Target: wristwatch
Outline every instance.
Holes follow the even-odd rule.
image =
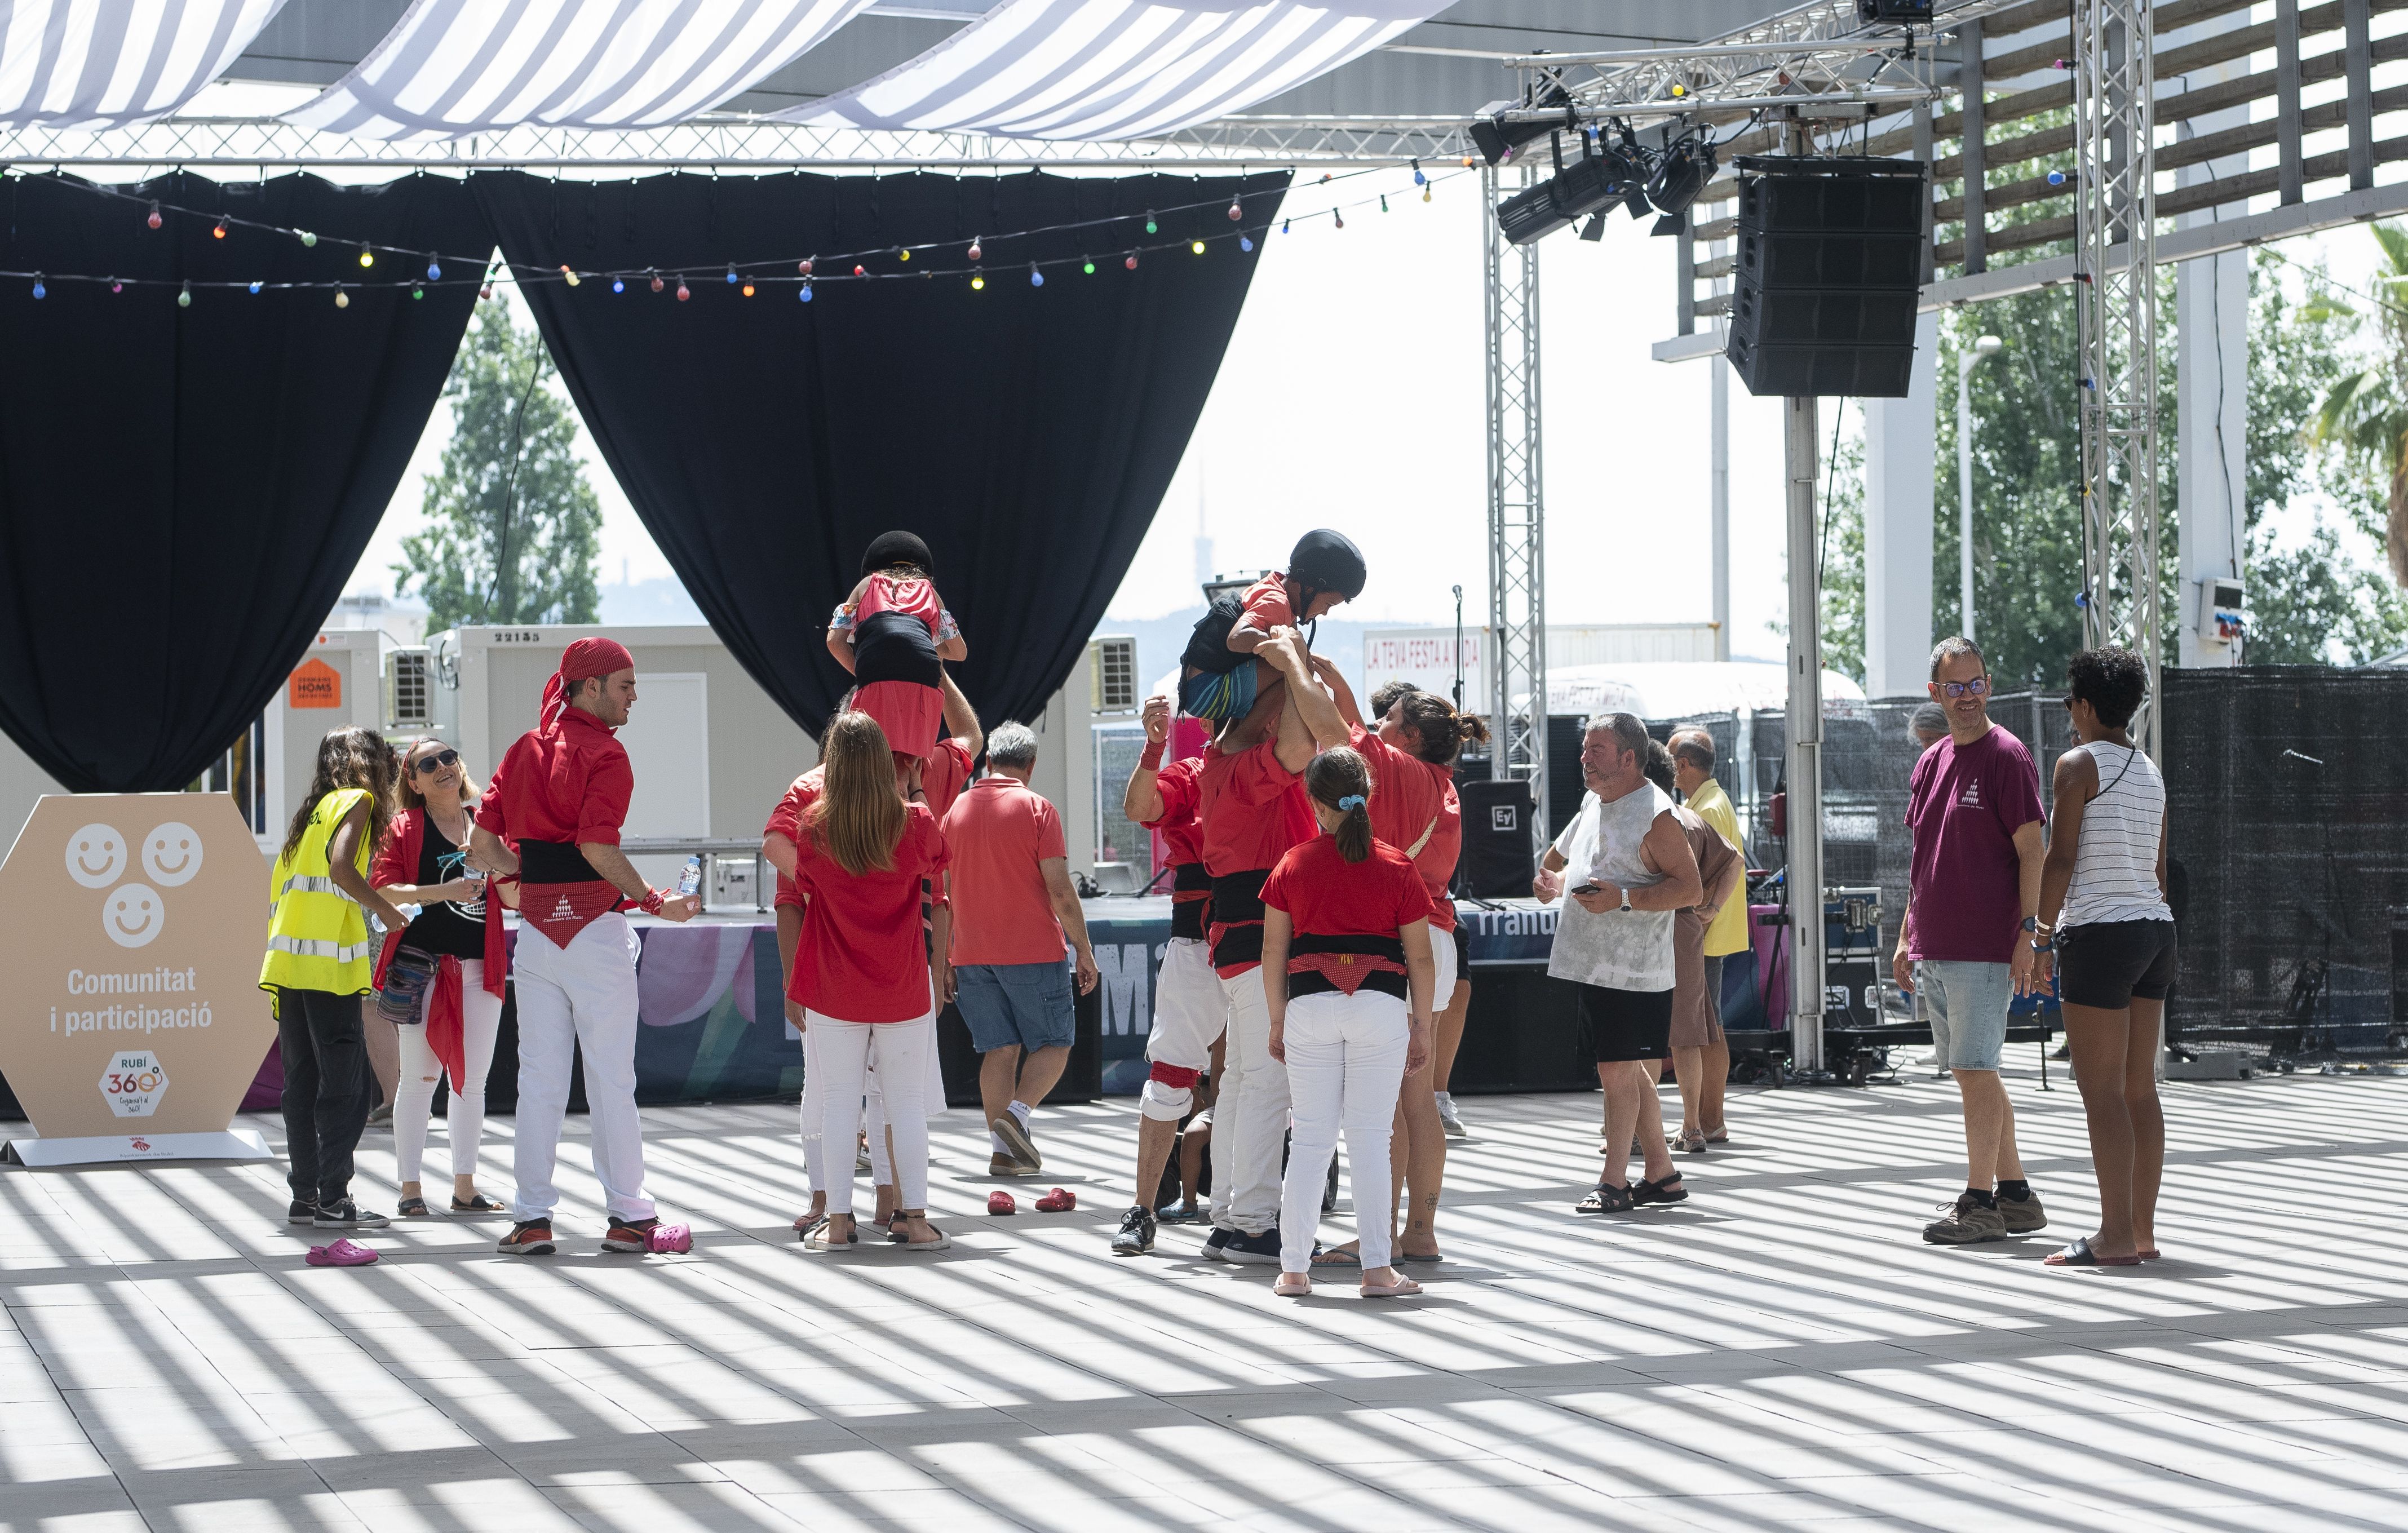
[[[2037,916],[2026,916],[2021,921],[2020,929],[2027,933],[2036,933],[2038,929]]]

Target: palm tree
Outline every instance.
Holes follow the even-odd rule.
[[[2381,464],[2387,472],[2386,554],[2396,582],[2408,587],[2408,230],[2379,222],[2371,226],[2384,252],[2383,265],[2376,279],[2379,326],[2385,352],[2375,365],[2339,379],[2319,402],[2311,436],[2320,445],[2335,445]],[[2324,303],[2340,308],[2339,300],[2325,298]]]

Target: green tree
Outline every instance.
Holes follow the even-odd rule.
[[[428,526],[403,541],[404,562],[393,566],[400,595],[418,593],[428,606],[430,632],[462,623],[591,623],[597,616],[599,506],[574,450],[578,421],[570,405],[548,387],[556,373],[538,332],[516,326],[503,304],[486,304],[454,362],[443,393],[452,408],[452,433],[437,472],[427,480],[423,507]]]

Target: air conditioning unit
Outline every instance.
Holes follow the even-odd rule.
[[[1107,637],[1095,639],[1091,645],[1091,707],[1097,714],[1137,711],[1140,705],[1136,640],[1133,637]]]
[[[385,659],[384,690],[385,716],[389,728],[396,731],[408,729],[425,731],[434,728],[434,667],[430,652],[423,647],[393,651]]]

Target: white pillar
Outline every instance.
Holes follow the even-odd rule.
[[[2243,250],[2182,262],[2177,265],[2179,579],[2166,619],[2177,626],[2177,662],[2184,666],[2221,667],[2242,664],[2244,645],[2202,641],[2200,630],[2207,598],[2202,580],[2242,577],[2245,559],[2246,461],[2245,456],[2248,330],[2248,253]],[[2246,153],[2182,168],[2181,185],[2235,178],[2248,169]],[[2186,121],[2179,131],[2184,139],[2246,124],[2250,111],[2243,106]],[[2205,87],[2245,71],[2246,59],[2184,76],[2184,89]],[[2200,26],[2186,41],[2246,24],[2250,14],[2245,9]],[[2185,215],[2178,222],[2186,227],[2214,220],[2213,210]],[[2235,218],[2246,210],[2236,206],[2225,211]]]
[[[1907,397],[1863,400],[1865,419],[1864,570],[1867,695],[1877,698],[1922,693],[1926,683],[1933,632],[1933,540],[1935,496],[1938,344],[1936,314],[1925,313],[1917,320],[1915,358]]]
[[[1711,360],[1711,451],[1710,454],[1711,608],[1714,635],[1714,656],[1717,661],[1728,661],[1730,652],[1729,476],[1728,472],[1729,364],[1719,352]]]

